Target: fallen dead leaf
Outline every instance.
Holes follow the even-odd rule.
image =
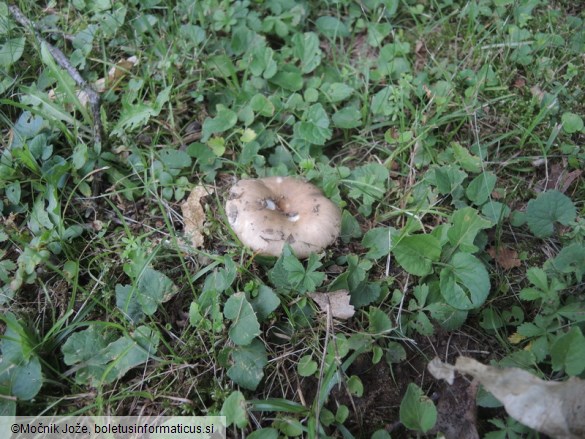
[[[350,296],[348,290],[340,290],[330,293],[310,293],[308,294],[317,304],[323,312],[328,312],[329,307],[332,317],[340,319],[349,319],[355,314],[355,310],[354,306],[350,304]]]
[[[499,247],[491,247],[487,249],[487,253],[494,259],[499,266],[506,270],[521,266],[521,262],[518,258],[518,254],[517,251],[506,247],[501,246]]]
[[[185,236],[189,238],[193,247],[198,248],[203,246],[204,238],[202,232],[206,217],[205,212],[201,203],[201,199],[213,192],[212,190],[203,186],[196,186],[191,192],[187,199],[181,206],[183,216]]]
[[[544,381],[528,372],[518,368],[500,368],[485,365],[471,358],[465,357],[459,357],[454,366],[442,362],[437,358],[433,359],[428,366],[429,372],[438,379],[445,379],[448,383],[453,383],[455,371],[473,376],[496,398],[503,403],[508,414],[526,426],[557,439],[579,439],[585,437],[585,405],[582,398],[585,393],[585,381],[575,377],[563,382]]]

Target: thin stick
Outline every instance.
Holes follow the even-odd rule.
[[[94,142],[99,151],[101,147],[103,128],[100,116],[100,96],[82,77],[76,68],[73,67],[62,51],[45,40],[38,31],[37,25],[29,20],[16,5],[10,5],[9,9],[14,19],[24,27],[32,30],[35,37],[40,44],[44,43],[59,66],[63,68],[83,91],[87,94],[93,119],[93,126]]]

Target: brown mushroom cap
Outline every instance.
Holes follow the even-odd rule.
[[[267,177],[269,178],[241,180],[231,188],[226,206],[227,217],[232,228],[243,244],[262,255],[280,256],[285,243],[289,244],[298,258],[307,258],[311,252],[319,252],[336,240],[340,232],[341,222],[341,214],[339,208],[331,201],[325,197],[317,187],[299,179],[288,177]]]

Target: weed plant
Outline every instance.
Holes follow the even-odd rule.
[[[580,1],[508,0],[400,0],[327,1],[53,0],[44,5],[18,0],[14,3],[35,26],[23,26],[0,0],[0,308],[0,414],[103,414],[226,415],[229,435],[255,438],[302,437],[404,437],[437,434],[437,409],[428,396],[439,386],[425,375],[425,364],[436,355],[451,362],[459,353],[502,365],[523,367],[543,378],[558,380],[585,375],[585,274],[584,95],[585,14]],[[334,246],[301,262],[287,248],[278,260],[257,256],[241,245],[229,227],[223,207],[228,188],[238,178],[297,175],[319,186],[343,211],[341,237]],[[480,391],[478,429],[485,438],[538,437],[506,415],[494,399]],[[86,96],[45,44],[59,47],[79,74],[100,93],[103,137],[97,139]],[[185,234],[181,205],[192,188],[204,185],[207,195],[201,199],[203,245],[196,248]],[[342,321],[320,310],[309,294],[347,290],[356,313]]]

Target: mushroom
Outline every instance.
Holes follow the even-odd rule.
[[[325,197],[317,187],[302,180],[290,177],[267,177],[269,178],[241,180],[231,188],[226,205],[226,211],[229,223],[243,244],[262,255],[280,256],[285,243],[289,244],[298,258],[307,258],[311,252],[319,252],[336,240],[340,232],[341,216],[339,208],[331,201]]]

